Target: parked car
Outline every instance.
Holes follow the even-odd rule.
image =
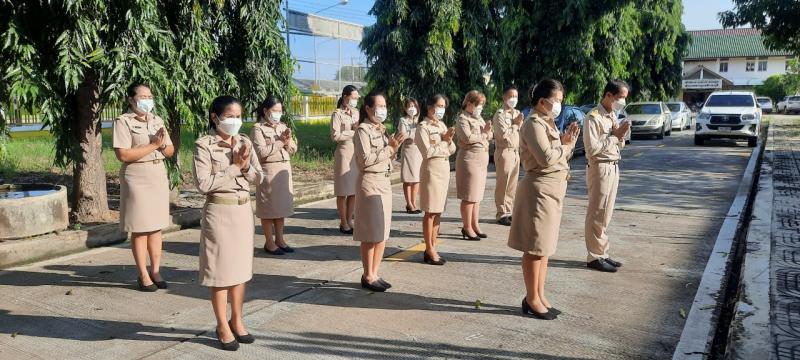
[[[681,102],[670,102],[666,104],[670,111],[671,117],[671,128],[680,131],[686,129],[691,129],[692,119],[691,111],[685,103]]]
[[[772,113],[774,109],[773,103],[770,97],[757,97],[756,99],[758,103],[758,104],[764,113]]]
[[[753,93],[744,91],[718,91],[711,94],[698,114],[694,139],[695,145],[703,145],[705,140],[715,138],[746,139],[750,147],[756,147],[760,129],[761,113]]]
[[[641,135],[656,136],[657,139],[662,139],[666,136],[671,136],[671,117],[669,109],[663,102],[635,102],[626,106],[625,110],[628,114],[628,118],[631,122],[631,133],[634,135]]]
[[[789,96],[786,96],[776,104],[775,108],[775,112],[778,113],[782,113],[785,111],[786,105],[788,101]]]
[[[787,114],[796,113],[800,113],[800,96],[789,96],[787,99],[786,104],[784,109],[784,113]]]

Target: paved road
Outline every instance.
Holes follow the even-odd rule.
[[[421,264],[421,216],[404,214],[401,191],[395,187],[394,225],[381,274],[395,286],[387,293],[369,293],[359,288],[360,266],[356,244],[337,233],[334,201],[328,200],[303,206],[288,223],[289,242],[298,248],[297,254],[276,258],[257,253],[245,308],[247,324],[258,340],[233,354],[216,350],[211,309],[206,290],[196,284],[198,229],[169,234],[165,240],[164,276],[173,284],[169,290],[147,295],[134,290],[136,275],[127,245],[94,250],[0,273],[0,358],[113,358],[191,359],[224,357],[253,359],[388,358],[483,358],[622,359],[669,358],[683,328],[682,311],[688,311],[714,238],[733,197],[751,150],[741,143],[723,142],[701,148],[693,146],[690,132],[682,132],[662,141],[637,139],[624,151],[620,198],[611,230],[613,256],[626,264],[617,275],[586,270],[582,236],[586,199],[584,160],[575,159],[557,255],[551,261],[548,288],[550,301],[565,312],[556,321],[546,322],[520,316],[519,305],[524,294],[519,265],[519,253],[506,247],[507,228],[493,224],[493,173],[482,208],[483,228],[490,238],[480,242],[461,241],[457,236],[460,220],[453,191],[443,220],[441,252],[450,261],[443,268]],[[263,242],[257,234],[256,248]]]

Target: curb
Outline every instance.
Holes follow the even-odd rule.
[[[734,317],[731,323],[726,359],[769,359],[771,354],[770,319],[770,264],[772,235],[773,195],[772,175],[773,171],[773,125],[770,129],[761,167],[761,172],[756,196],[746,238],[746,250],[744,257],[740,282],[739,298],[735,306]]]
[[[12,240],[0,242],[0,269],[4,269],[79,252],[98,247],[119,244],[128,240],[128,234],[120,231],[118,222],[87,227],[82,230],[65,230],[26,239]],[[329,181],[323,181],[314,186],[300,188],[296,190],[294,205],[296,206],[333,197],[334,193],[333,183]],[[201,208],[189,208],[185,209],[175,210],[170,213],[172,219],[171,225],[162,231],[165,234],[185,229],[199,226],[202,210]],[[400,172],[393,172],[390,178],[392,185],[400,183]]]
[[[678,343],[672,358],[673,360],[688,359],[706,359],[712,354],[712,347],[723,309],[725,305],[723,301],[732,271],[737,270],[731,267],[736,257],[728,255],[734,255],[737,235],[741,230],[748,203],[750,202],[757,171],[757,166],[763,151],[761,145],[753,150],[736,194],[718,234],[708,260]]]

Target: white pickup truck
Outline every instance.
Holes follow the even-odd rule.
[[[756,98],[752,92],[740,91],[718,91],[710,94],[696,118],[696,129],[694,139],[695,145],[703,145],[706,140],[714,138],[747,139],[749,147],[755,147],[757,143],[762,115],[762,111],[757,105]]]

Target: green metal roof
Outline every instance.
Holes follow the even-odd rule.
[[[763,42],[761,34],[759,30],[750,28],[744,28],[740,29],[705,30],[701,31],[689,31],[692,40],[689,46],[686,60],[713,58],[740,57],[779,56],[788,56],[793,55],[787,51],[780,50],[776,51],[767,49]]]

